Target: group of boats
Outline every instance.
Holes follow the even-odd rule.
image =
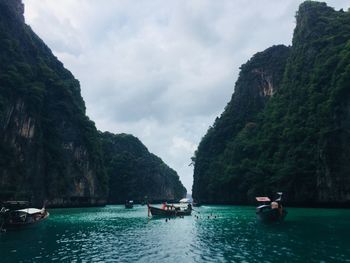
[[[0,233],[9,229],[15,229],[36,224],[48,218],[49,214],[44,205],[42,209],[33,208],[29,208],[29,202],[25,201],[7,201],[0,203]],[[287,214],[286,210],[282,205],[282,193],[277,193],[278,197],[272,201],[267,197],[256,197],[256,199],[260,204],[256,209],[256,215],[259,220],[265,223],[279,222],[284,220]],[[193,206],[201,206],[197,203],[192,203],[189,199],[183,198],[179,203],[173,204],[169,204],[165,202],[159,207],[147,203],[148,211],[148,216],[159,217],[177,217],[190,216],[193,210]],[[134,203],[131,199],[125,202],[125,208],[129,209],[133,207]]]
[[[258,220],[264,223],[268,223],[279,222],[283,221],[287,214],[286,210],[282,204],[282,192],[278,192],[277,195],[278,195],[276,199],[272,201],[269,197],[256,197],[256,200],[260,203],[258,207],[256,207],[256,215]],[[191,215],[193,210],[192,206],[198,206],[200,204],[192,203],[187,199],[182,199],[179,204],[171,204],[163,203],[161,207],[156,207],[148,204],[148,215],[156,216],[169,217],[174,217],[179,216],[179,217]]]

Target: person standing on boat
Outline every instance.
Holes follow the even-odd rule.
[[[277,202],[273,201],[272,203],[271,201],[271,209],[278,209],[279,206]]]
[[[162,209],[165,210],[167,206],[165,201],[164,203],[163,201],[162,205]]]
[[[192,205],[189,203],[187,207],[188,210],[191,211],[192,211]]]

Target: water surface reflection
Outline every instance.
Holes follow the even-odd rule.
[[[290,209],[286,222],[275,225],[263,225],[256,222],[253,207],[222,206],[204,206],[196,209],[193,216],[189,217],[173,219],[167,222],[163,219],[147,219],[147,208],[143,206],[137,206],[133,209],[126,209],[122,206],[108,206],[104,208],[65,209],[51,210],[51,215],[48,221],[34,228],[18,231],[5,233],[0,235],[0,248],[1,262],[45,262],[49,261],[70,262],[223,262],[311,262],[350,262],[350,243],[347,236],[350,229],[350,210],[333,209]]]

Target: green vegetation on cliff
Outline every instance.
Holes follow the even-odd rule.
[[[255,195],[271,194],[276,191],[285,191],[288,202],[298,204],[329,204],[333,203],[344,204],[350,202],[350,150],[347,146],[350,142],[350,13],[335,10],[322,3],[308,1],[301,5],[296,16],[297,24],[294,32],[293,43],[291,48],[273,47],[255,55],[247,64],[243,65],[232,99],[221,116],[208,131],[202,140],[194,157],[195,163],[193,192],[194,198],[207,202],[218,203],[251,203]],[[271,92],[264,92],[267,87],[272,87]]]
[[[39,37],[24,22],[22,0],[0,0],[0,192],[0,199],[27,199],[40,206],[46,198],[50,205],[64,206],[75,205],[91,205],[107,202],[109,187],[109,177],[102,157],[106,156],[107,171],[112,172],[111,183],[118,186],[110,191],[114,198],[119,197],[119,191],[128,191],[133,194],[140,190],[141,196],[146,193],[150,196],[154,194],[161,199],[173,195],[177,197],[183,192],[183,187],[175,172],[171,170],[154,155],[140,156],[133,151],[137,148],[146,148],[138,141],[139,145],[131,140],[120,140],[122,154],[117,152],[119,148],[111,148],[114,155],[109,157],[106,144],[107,138],[103,141],[103,152],[101,146],[101,138],[94,124],[85,114],[85,104],[81,96],[79,82],[74,77],[52,53]],[[152,192],[153,188],[141,191],[137,181],[148,176],[155,186],[163,187]],[[126,170],[128,174],[128,179],[123,186],[125,174]],[[143,171],[135,170],[135,162]],[[113,162],[118,162],[117,169]],[[124,192],[120,194],[124,199]],[[132,167],[132,171],[127,168]]]
[[[23,6],[21,1],[0,0],[0,7],[0,118],[0,186],[2,198],[26,198],[40,204],[46,197],[54,203],[71,202],[71,198],[86,198],[93,202],[106,198],[107,188],[107,180],[102,163],[102,157],[97,138],[97,131],[94,124],[85,114],[85,105],[80,93],[79,83],[72,75],[57,59],[50,50],[24,22],[23,15]]]
[[[142,142],[132,135],[124,134],[115,135],[108,132],[100,134],[107,173],[109,174],[109,202],[114,203],[122,203],[131,199],[139,201],[143,201],[146,197],[150,200],[156,201],[169,200],[175,200],[183,198],[186,194],[186,190],[181,183],[176,172],[167,166],[160,158],[149,152]]]

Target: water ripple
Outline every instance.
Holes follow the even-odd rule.
[[[139,262],[295,262],[310,262],[310,258],[315,262],[350,262],[349,241],[347,235],[350,224],[350,211],[344,210],[290,209],[287,221],[278,225],[262,225],[256,222],[253,207],[207,206],[202,207],[191,217],[179,218],[168,221],[164,219],[147,219],[147,207],[137,206],[129,211],[121,206],[109,206],[104,208],[64,209],[51,210],[50,219],[38,227],[22,231],[10,232],[0,235],[0,253],[2,262]],[[323,212],[321,217],[316,216]]]

